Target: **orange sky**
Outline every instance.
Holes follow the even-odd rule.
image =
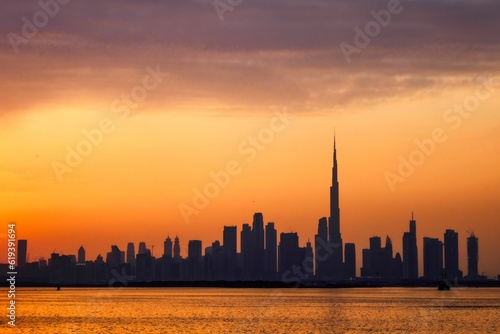
[[[75,254],[80,244],[86,248],[88,260],[107,253],[113,243],[125,250],[127,241],[155,244],[154,255],[161,255],[165,237],[179,235],[184,256],[189,239],[202,239],[204,247],[222,236],[223,226],[250,223],[254,212],[263,212],[265,221],[274,221],[279,232],[298,231],[301,245],[315,237],[318,219],[328,214],[332,159],[333,129],[336,129],[340,184],[341,230],[344,242],[356,242],[359,275],[362,248],[368,247],[368,237],[390,235],[395,251],[401,251],[402,232],[407,231],[411,211],[415,211],[421,276],[423,236],[442,238],[447,227],[459,232],[460,268],[467,274],[466,249],[467,230],[472,228],[479,239],[479,271],[491,276],[500,274],[497,238],[500,231],[499,119],[500,85],[497,41],[483,40],[473,47],[474,36],[460,35],[448,44],[418,35],[413,46],[406,43],[403,32],[389,30],[347,65],[338,48],[340,41],[352,39],[352,25],[366,22],[370,7],[356,7],[359,15],[343,30],[328,41],[322,39],[329,31],[322,25],[317,35],[308,24],[312,17],[304,14],[304,35],[289,35],[285,25],[274,37],[253,31],[251,9],[241,7],[221,25],[215,12],[192,12],[193,17],[207,22],[206,32],[195,25],[181,37],[160,35],[156,28],[186,27],[189,16],[166,22],[145,19],[154,9],[133,18],[135,24],[148,20],[146,31],[127,30],[127,23],[110,19],[125,14],[107,7],[109,17],[94,17],[90,6],[82,17],[114,26],[99,38],[71,23],[69,18],[81,9],[76,3],[16,54],[5,40],[0,49],[2,105],[0,111],[0,211],[5,231],[0,233],[3,244],[8,222],[16,221],[18,238],[28,239],[28,252],[32,261],[53,252]],[[192,204],[194,192],[212,181],[209,173],[222,171],[230,161],[236,161],[240,170],[208,205],[186,220],[178,206]],[[412,174],[389,186],[387,172],[397,174],[401,156],[408,160],[418,147],[415,141],[429,141],[437,128],[444,134]],[[53,164],[66,164],[67,147],[75,150],[87,140],[83,132],[98,128],[108,119],[107,131],[80,163],[58,176]],[[117,106],[125,107],[122,97],[139,91],[152,68],[169,74],[124,116]],[[12,7],[13,17],[1,26],[4,33],[20,28],[22,14],[37,9]],[[468,115],[453,111],[454,105],[472,102],[478,89],[483,97]],[[251,153],[251,137],[272,133],[273,138]],[[418,10],[392,23],[403,29],[413,29],[403,23],[418,19]],[[478,78],[491,75],[495,83],[486,87]],[[234,39],[240,22],[245,29],[241,39]],[[286,122],[272,118],[286,111]],[[447,37],[447,27],[433,27]],[[262,16],[262,25],[274,21]],[[270,130],[270,123],[279,126],[279,131]],[[481,31],[481,23],[468,22]],[[422,13],[432,8],[418,7]],[[7,261],[2,251],[0,261]]]

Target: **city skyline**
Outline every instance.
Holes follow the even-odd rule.
[[[246,281],[319,282],[323,283],[365,279],[381,279],[387,282],[429,282],[447,279],[452,285],[465,281],[486,280],[486,276],[478,273],[478,239],[472,231],[467,239],[467,263],[460,266],[458,262],[458,233],[448,228],[442,241],[437,238],[423,237],[424,248],[422,252],[425,271],[420,276],[416,269],[413,238],[416,233],[416,222],[412,216],[410,223],[410,232],[403,233],[403,242],[407,244],[402,252],[394,252],[391,239],[388,235],[383,248],[380,236],[372,236],[369,241],[370,247],[362,250],[362,267],[358,276],[357,271],[349,268],[355,263],[355,243],[346,243],[346,257],[339,272],[334,272],[337,245],[329,240],[315,240],[315,250],[309,240],[301,248],[298,234],[292,231],[279,233],[279,239],[273,222],[265,223],[265,247],[263,240],[264,222],[262,213],[255,213],[252,226],[243,223],[239,239],[237,226],[224,226],[222,241],[216,240],[204,248],[202,240],[187,240],[187,253],[183,257],[180,251],[180,239],[176,235],[173,243],[169,235],[165,240],[161,254],[154,254],[154,245],[149,246],[145,241],[139,242],[137,253],[133,242],[128,243],[125,251],[116,245],[111,245],[111,251],[98,255],[95,260],[87,259],[84,245],[79,247],[77,254],[61,254],[54,252],[39,261],[27,261],[27,240],[18,240],[19,255],[16,265],[21,274],[21,281],[36,283],[100,284],[111,279],[126,277],[127,281],[145,282],[158,281]],[[319,220],[319,229],[324,228],[325,216]],[[324,265],[334,266],[325,270]],[[467,267],[467,273],[460,268]],[[323,270],[318,270],[318,263]]]
[[[278,240],[274,222],[265,223],[262,212],[253,213],[252,224],[242,224],[239,241],[237,226],[224,226],[222,237],[212,242],[212,246],[203,248],[201,240],[187,240],[187,259],[206,257],[210,254],[219,265],[225,268],[217,277],[228,280],[278,280],[286,270],[295,267],[305,266],[308,258],[311,262],[309,277],[322,281],[330,281],[350,279],[358,277],[366,278],[377,277],[388,279],[400,279],[415,280],[421,277],[428,280],[445,278],[452,282],[461,279],[465,276],[459,265],[458,233],[451,229],[447,229],[442,242],[437,238],[423,237],[423,261],[423,274],[419,274],[419,253],[417,243],[417,225],[412,211],[408,232],[404,232],[402,238],[403,249],[393,254],[392,240],[387,233],[385,247],[382,248],[381,238],[377,235],[369,238],[370,247],[361,250],[362,267],[357,268],[355,243],[346,243],[345,250],[341,235],[340,220],[339,187],[336,139],[334,134],[333,146],[332,175],[329,195],[330,203],[329,217],[319,218],[317,233],[314,239],[314,244],[308,239],[303,248],[299,243],[299,237],[296,232],[280,233]],[[134,242],[128,242],[126,251],[120,251],[117,245],[111,245],[111,253],[107,253],[106,262],[110,269],[117,268],[122,264],[130,264],[129,274],[135,276],[135,267],[140,255],[147,255],[154,259],[172,259],[179,263],[182,258],[179,238],[176,233],[174,244],[169,234],[163,243],[163,251],[161,256],[155,256],[153,243],[149,249],[144,241],[139,242],[137,254]],[[478,267],[478,240],[472,231],[467,239],[467,278],[472,279],[480,278]],[[19,253],[18,265],[23,268],[27,261],[27,240],[22,239],[18,241]],[[206,269],[192,269],[190,280],[200,280],[215,276],[202,276]],[[85,263],[86,251],[81,244],[77,256],[71,255],[77,263]],[[49,263],[56,261],[52,257],[60,258],[55,251],[50,256]],[[103,255],[99,254],[95,261],[103,261]],[[47,260],[41,257],[40,262],[47,266]]]

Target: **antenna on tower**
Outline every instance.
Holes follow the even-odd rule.
[[[154,256],[154,249],[155,245],[150,246],[152,247],[152,252],[151,256]]]

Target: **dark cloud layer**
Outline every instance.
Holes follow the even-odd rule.
[[[26,44],[19,45],[19,52],[15,53],[9,41],[9,33],[21,34],[24,16],[31,22],[34,14],[41,10],[38,1],[2,1],[0,27],[0,60],[2,113],[70,98],[78,99],[85,95],[109,101],[141,80],[145,66],[159,64],[171,74],[163,92],[147,102],[168,106],[189,100],[189,104],[248,105],[276,103],[295,103],[307,108],[323,109],[356,101],[376,100],[408,94],[440,84],[442,78],[458,78],[498,72],[499,61],[500,1],[401,1],[402,11],[358,54],[352,55],[352,63],[347,63],[339,46],[342,42],[354,44],[354,26],[362,27],[373,18],[369,12],[387,8],[388,1],[246,0],[232,10],[224,13],[224,21],[220,21],[212,1],[119,1],[73,0],[59,8],[59,12]]]

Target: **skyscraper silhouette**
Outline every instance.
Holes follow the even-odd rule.
[[[461,278],[459,272],[458,235],[459,234],[452,229],[447,229],[444,235],[445,259],[445,267],[446,277],[449,281],[453,281]]]
[[[141,242],[139,243],[138,254],[146,254],[147,250],[146,249],[146,244],[145,242]]]
[[[423,246],[423,257],[424,271],[423,275],[425,279],[430,280],[438,280],[442,279],[443,265],[443,243],[439,239],[435,238],[424,237]]]
[[[249,279],[253,278],[252,272],[253,254],[253,247],[252,230],[249,224],[242,224],[242,230],[240,234],[240,239],[241,241],[240,246],[240,250],[243,266],[243,279]]]
[[[166,239],[164,242],[164,248],[163,257],[166,258],[172,258],[173,252],[172,254],[173,248],[173,246],[171,238],[168,235]]]
[[[111,252],[107,253],[107,257],[106,261],[111,268],[115,268],[119,266],[119,265],[124,262],[122,261],[124,256],[120,250],[117,245],[112,245],[111,248]]]
[[[85,256],[86,258],[85,254],[85,250],[82,245],[78,250],[78,263],[85,263]]]
[[[252,237],[253,241],[252,248],[252,273],[254,279],[263,279],[264,265],[265,258],[264,255],[264,226],[263,217],[262,213],[259,212],[254,214],[253,218],[252,231]]]
[[[180,242],[178,236],[176,236],[174,240],[174,250],[173,248],[174,254],[174,258],[175,260],[179,260],[181,259],[180,252]]]
[[[344,269],[347,278],[355,278],[356,276],[356,259],[355,244],[353,243],[346,243],[345,246],[345,271]]]
[[[17,266],[18,266],[22,267],[26,265],[27,259],[27,240],[19,239],[17,243],[18,244],[17,251]]]
[[[237,227],[235,226],[224,226],[223,233],[223,244],[224,250],[226,254],[232,256],[236,256],[237,252]]]
[[[129,242],[127,245],[127,255],[126,253],[127,260],[126,262],[132,266],[136,265],[135,264],[135,247],[133,242]]]
[[[412,218],[409,223],[410,231],[404,233],[403,238],[403,278],[408,279],[418,279],[418,258],[417,247],[416,226],[416,222],[413,217],[413,211],[412,213]]]
[[[279,277],[282,281],[287,279],[284,275],[292,270],[293,266],[300,265],[299,256],[299,245],[298,234],[295,232],[288,233],[280,233],[280,242],[278,248],[278,267]]]
[[[342,239],[340,231],[340,219],[339,196],[338,168],[335,135],[334,137],[333,163],[332,172],[332,184],[330,188],[330,206],[329,229],[329,241],[333,248],[331,267],[332,272],[331,273],[333,277],[339,277],[343,276],[343,248]]]
[[[236,278],[237,268],[237,226],[224,226],[223,235],[223,246],[226,262],[225,274],[227,280],[233,280]]]
[[[322,280],[326,279],[328,275],[328,265],[332,261],[328,261],[330,255],[325,248],[326,248],[328,241],[328,222],[326,217],[321,217],[318,222],[318,232],[315,236],[315,251],[314,255],[315,263],[315,274],[317,279]]]
[[[277,233],[274,222],[268,222],[265,228],[265,241],[266,245],[265,254],[265,273],[266,279],[272,280],[276,280],[277,266]]]
[[[478,268],[478,238],[474,235],[473,231],[467,239],[467,247],[468,269],[468,278],[471,279],[476,279],[479,277]]]
[[[188,264],[188,279],[194,280],[198,280],[202,279],[203,275],[203,269],[202,246],[202,240],[189,240],[188,245],[188,258],[187,256]]]

